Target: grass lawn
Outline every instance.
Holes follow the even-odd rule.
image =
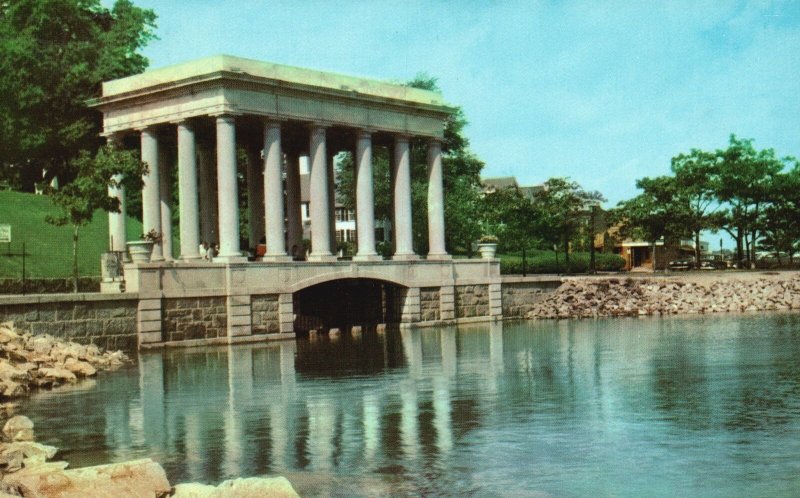
[[[46,215],[57,215],[58,211],[46,196],[7,191],[1,191],[0,196],[0,224],[11,224],[12,242],[10,246],[10,253],[21,253],[23,241],[26,247],[26,276],[34,278],[54,278],[71,276],[72,262],[72,226],[56,227],[45,222]],[[100,276],[100,254],[108,248],[108,214],[98,210],[90,224],[80,230],[78,246],[78,263],[80,276]],[[17,278],[21,277],[22,256],[8,256],[9,244],[0,243],[0,278]],[[129,240],[137,240],[141,234],[141,223],[137,220],[127,218],[127,236]]]

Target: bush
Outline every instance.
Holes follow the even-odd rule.
[[[31,294],[73,293],[73,280],[70,278],[36,278],[25,280],[25,294]],[[23,294],[22,280],[18,278],[12,279],[0,279],[0,294]],[[80,277],[78,282],[79,288],[79,292],[99,292],[100,288],[100,277]]]
[[[590,254],[583,252],[570,253],[569,269],[568,270],[563,255],[559,252],[557,264],[554,252],[542,251],[533,251],[527,258],[525,273],[537,274],[544,273],[586,273],[589,268]],[[597,271],[618,271],[624,268],[624,259],[618,255],[605,253],[595,253],[595,266]],[[505,255],[501,256],[501,274],[523,274],[522,258],[518,256]]]

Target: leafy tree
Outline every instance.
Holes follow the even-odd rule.
[[[504,252],[521,250],[537,238],[532,220],[536,213],[529,199],[525,198],[517,188],[509,187],[489,193],[485,193],[480,200],[480,218],[483,234],[498,236],[499,242],[499,249]]]
[[[755,245],[762,230],[762,210],[769,204],[776,176],[783,170],[786,159],[777,158],[773,149],[757,150],[753,147],[753,139],[740,139],[731,134],[728,148],[717,152],[719,159],[719,179],[716,193],[719,200],[728,206],[723,227],[737,242],[737,261],[741,262],[746,259],[750,263],[755,261]]]
[[[722,161],[718,153],[693,149],[687,154],[681,154],[671,159],[671,168],[674,175],[674,185],[673,198],[663,200],[670,202],[672,211],[686,228],[694,236],[695,262],[698,269],[700,265],[700,232],[709,229],[714,230],[721,226],[724,214],[719,208],[717,193],[719,189],[719,178]]]
[[[567,272],[571,271],[569,258],[570,243],[585,221],[586,215],[593,205],[597,205],[605,200],[598,191],[586,191],[578,183],[565,178],[551,178],[544,183],[543,188],[534,193],[533,204],[535,215],[533,224],[540,237],[557,253],[560,246],[564,252]]]
[[[800,164],[796,163],[794,168],[788,172],[775,175],[770,196],[771,202],[763,211],[763,238],[761,242],[761,247],[776,254],[779,260],[781,254],[787,254],[789,258],[789,263],[793,264],[795,255],[800,249],[800,201]]]
[[[77,173],[70,168],[81,150],[96,151],[101,144],[99,113],[87,107],[86,101],[100,93],[101,82],[141,72],[147,67],[147,59],[136,52],[154,38],[155,14],[150,10],[138,8],[128,0],[117,0],[110,10],[102,6],[100,0],[15,0],[11,2],[0,2],[0,174],[4,180],[26,191],[33,191],[35,182],[48,181],[57,176],[67,181]]]
[[[656,242],[661,239],[678,240],[686,233],[681,221],[685,213],[681,211],[682,207],[673,202],[676,197],[675,193],[676,185],[673,177],[662,176],[654,178],[644,178],[636,181],[636,186],[644,191],[632,199],[620,202],[611,217],[619,227],[619,235],[623,237],[650,242],[652,246],[652,253],[655,260]]]
[[[83,151],[70,163],[78,175],[73,181],[51,194],[51,200],[62,211],[58,217],[47,216],[46,222],[59,226],[70,225],[73,230],[73,291],[78,292],[78,253],[79,229],[90,223],[96,211],[119,212],[120,208],[118,198],[108,196],[108,188],[122,186],[128,189],[141,189],[142,176],[147,171],[145,163],[140,162],[134,152],[115,149],[109,146],[103,146],[93,157],[88,151]],[[116,181],[117,175],[122,175],[123,181]]]

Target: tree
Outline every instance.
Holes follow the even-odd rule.
[[[693,149],[687,154],[680,154],[671,159],[671,168],[674,175],[674,186],[673,197],[670,202],[673,212],[693,235],[695,255],[695,265],[699,270],[700,264],[700,232],[709,229],[714,230],[721,226],[724,213],[719,210],[719,204],[717,196],[719,189],[719,178],[722,161],[718,153]]]
[[[622,237],[647,241],[651,243],[653,258],[653,270],[655,267],[656,242],[661,239],[672,240],[679,240],[686,232],[680,220],[686,215],[682,210],[682,206],[674,202],[676,185],[672,177],[663,176],[654,178],[644,178],[636,181],[636,186],[644,191],[632,199],[620,202],[614,211],[612,217],[619,227],[619,233]]]
[[[70,168],[82,149],[94,153],[101,146],[99,113],[87,107],[87,100],[98,95],[103,81],[123,77],[144,71],[148,60],[136,52],[154,38],[155,18],[153,11],[136,7],[128,0],[117,0],[110,10],[102,6],[100,0],[17,0],[10,2],[0,2],[0,173],[1,179],[25,191],[33,191],[35,183],[59,177],[64,185],[77,173]]]
[[[559,247],[563,248],[567,271],[570,271],[569,255],[570,249],[570,242],[575,236],[586,219],[586,215],[593,205],[597,205],[605,200],[598,191],[585,191],[577,182],[571,181],[567,178],[551,178],[545,182],[542,189],[534,193],[533,205],[535,213],[534,222],[535,229],[546,243],[552,247],[557,256]]]
[[[731,134],[728,149],[718,151],[719,161],[719,180],[717,186],[717,198],[729,207],[722,227],[737,241],[737,263],[745,260],[752,265],[755,259],[755,245],[763,228],[759,225],[762,220],[761,211],[769,202],[776,176],[784,169],[784,163],[790,159],[778,159],[773,149],[757,150],[753,147],[753,139],[740,139]]]
[[[142,176],[147,170],[146,164],[141,162],[133,152],[115,149],[109,146],[103,146],[94,156],[84,150],[70,163],[78,175],[73,181],[51,194],[51,201],[62,211],[59,216],[48,216],[45,221],[57,226],[71,225],[73,232],[73,290],[78,293],[78,245],[80,228],[90,223],[96,211],[120,212],[119,199],[108,195],[109,187],[124,187],[128,189],[141,189]],[[122,175],[123,181],[116,181],[117,175]]]
[[[761,242],[761,248],[773,252],[780,261],[780,254],[788,255],[790,266],[794,261],[794,254],[800,250],[800,202],[800,163],[795,163],[794,169],[774,176],[770,197],[771,202],[764,210],[762,214],[762,221],[763,238]]]

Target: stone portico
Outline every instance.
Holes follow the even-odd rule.
[[[439,93],[359,78],[220,55],[104,83],[102,96],[92,104],[103,113],[104,134],[118,147],[138,147],[149,168],[142,193],[143,230],[163,233],[163,243],[154,245],[151,262],[124,266],[129,292],[139,292],[138,330],[140,346],[187,340],[215,341],[259,340],[259,330],[284,338],[295,334],[296,293],[307,287],[335,280],[367,279],[386,283],[404,292],[390,292],[403,311],[397,319],[404,323],[420,322],[420,289],[424,289],[425,316],[441,321],[457,319],[456,300],[460,286],[479,286],[477,295],[486,297],[484,320],[501,315],[498,262],[452,260],[445,249],[441,143],[445,121],[451,112]],[[357,249],[352,261],[338,261],[335,255],[333,157],[342,150],[353,152],[355,170]],[[374,147],[387,147],[392,161],[393,255],[386,261],[376,251],[372,156]],[[410,154],[412,143],[427,143],[429,252],[421,258],[413,249]],[[297,261],[303,243],[300,207],[299,158],[308,157],[310,184],[311,249],[306,261]],[[239,148],[245,150],[247,209],[249,237],[244,248],[239,235],[240,192],[237,165]],[[126,250],[124,214],[109,214],[111,250]],[[200,260],[200,242],[219,243],[219,256],[211,263]],[[170,335],[178,322],[204,322],[204,327],[186,327],[192,337]],[[178,209],[180,250],[171,248],[173,209]],[[248,262],[244,252],[262,242],[267,246],[261,260]],[[204,298],[217,313],[209,319],[202,310]],[[474,319],[485,307],[475,306],[462,318]],[[440,309],[430,312],[432,295],[439,296]],[[173,185],[177,185],[178,208],[172,207]],[[125,203],[125,192],[117,190],[110,193]],[[224,302],[225,314],[218,313],[219,303]],[[259,324],[253,326],[254,308]]]

